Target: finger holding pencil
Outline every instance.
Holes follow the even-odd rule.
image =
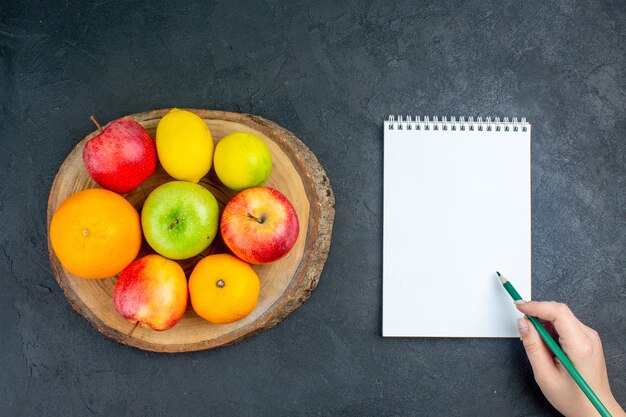
[[[626,415],[614,398],[611,391],[601,342],[597,333],[579,321],[564,303],[529,301],[515,305],[521,312],[553,323],[562,349],[608,410],[615,417]],[[585,396],[574,380],[543,342],[538,332],[527,318],[521,318],[526,325],[525,330],[521,322],[518,327],[537,382],[545,396],[555,408],[568,417],[589,416],[599,415],[593,405]]]
[[[549,402],[559,411],[568,417],[601,416],[626,417],[626,414],[614,398],[610,388],[601,342],[597,332],[580,322],[565,304],[549,302],[524,301],[508,280],[498,273],[500,280],[507,291],[512,296],[519,311],[525,314],[525,318],[519,319],[518,326],[520,334],[537,382]],[[552,324],[558,340],[558,345],[538,319]]]

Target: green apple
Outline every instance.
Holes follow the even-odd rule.
[[[147,242],[156,252],[165,257],[177,260],[186,259],[197,255],[207,248],[216,236],[219,220],[219,209],[217,201],[210,191],[198,184],[184,181],[173,181],[161,185],[151,192],[144,204],[141,215],[142,227]]]

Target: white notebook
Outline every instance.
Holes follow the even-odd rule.
[[[521,316],[497,278],[496,269],[508,278],[524,298],[531,299],[531,181],[530,147],[531,125],[524,120],[511,119],[391,117],[384,125],[383,311],[383,337],[519,337],[515,320]]]

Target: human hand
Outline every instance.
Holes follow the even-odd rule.
[[[581,323],[565,304],[553,302],[517,301],[516,306],[520,312],[537,317],[543,322],[547,330],[553,335],[576,368],[614,417],[626,417],[626,413],[615,400],[610,389],[601,341],[597,332]],[[597,416],[598,412],[559,361],[555,358],[530,321],[526,317],[518,320],[518,328],[537,383],[548,400],[555,408],[567,417],[582,417]]]

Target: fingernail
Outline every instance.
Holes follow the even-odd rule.
[[[514,300],[514,304],[518,305],[523,304],[527,302],[526,300],[516,300],[515,302]]]
[[[518,318],[518,330],[520,334],[522,336],[526,334],[529,330],[528,324],[524,318],[520,318],[519,320]]]

